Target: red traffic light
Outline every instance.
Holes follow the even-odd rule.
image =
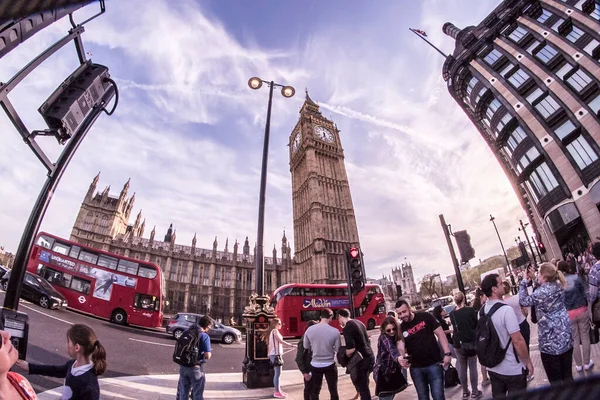
[[[354,248],[351,248],[349,252],[352,258],[357,258],[359,254],[359,253],[358,249],[353,247]]]

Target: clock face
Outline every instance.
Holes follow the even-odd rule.
[[[314,130],[315,134],[318,138],[322,140],[330,143],[334,141],[334,136],[332,132],[326,128],[322,126],[315,126]]]
[[[296,152],[298,149],[302,138],[301,133],[302,132],[297,132],[297,133],[293,139],[291,147],[292,151],[292,152]]]

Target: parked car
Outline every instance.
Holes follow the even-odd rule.
[[[62,308],[66,308],[68,304],[66,298],[59,292],[47,281],[39,276],[26,272],[23,282],[21,293],[21,298],[31,301],[40,305],[41,307],[55,309]],[[3,289],[7,290],[10,277],[12,270],[8,270],[0,280]]]
[[[198,324],[200,319],[204,315],[192,313],[178,313],[169,320],[166,330],[168,333],[172,334],[175,339],[178,339],[185,330],[196,324]],[[211,340],[221,341],[226,344],[229,344],[241,341],[241,332],[233,327],[226,326],[220,323],[213,321],[213,325],[208,333]]]

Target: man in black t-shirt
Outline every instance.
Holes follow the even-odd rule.
[[[399,300],[396,304],[396,311],[401,322],[400,328],[404,343],[404,347],[408,357],[404,356],[401,365],[405,368],[410,368],[410,373],[417,392],[419,399],[429,399],[429,391],[434,400],[445,400],[443,367],[439,364],[442,360],[436,338],[444,352],[443,363],[444,369],[451,363],[451,355],[447,339],[442,328],[436,319],[430,313],[413,313],[408,303],[404,300]]]
[[[343,328],[343,334],[346,346],[346,354],[352,361],[352,356],[357,357],[362,357],[362,360],[355,365],[356,371],[351,371],[350,375],[353,384],[360,395],[360,400],[370,400],[371,396],[369,386],[369,375],[372,370],[374,363],[374,357],[370,342],[365,325],[360,321],[351,319],[349,310],[345,309],[338,310],[338,321]],[[361,355],[354,355],[355,351]]]

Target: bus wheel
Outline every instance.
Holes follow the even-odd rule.
[[[41,296],[39,300],[39,305],[44,308],[49,308],[49,298],[46,296]]]
[[[232,334],[228,333],[224,335],[222,341],[226,344],[231,344],[234,342],[235,338]]]
[[[112,317],[112,321],[117,324],[121,325],[125,325],[127,322],[127,317],[126,313],[122,310],[115,310],[113,313]]]
[[[367,329],[370,330],[374,329],[375,327],[375,321],[373,319],[369,319],[367,325]]]

